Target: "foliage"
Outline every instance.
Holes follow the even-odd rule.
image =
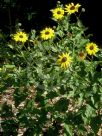
[[[81,8],[78,4],[78,9],[74,9],[74,4],[71,4],[70,10],[74,10],[73,12],[61,14],[61,17],[59,17],[60,12],[55,13],[53,8],[52,19],[57,22],[57,25],[52,28],[48,26],[38,33],[34,30],[26,34],[23,29],[20,28],[19,23],[15,29],[16,33],[21,34],[14,38],[15,34],[11,32],[10,40],[6,41],[6,35],[1,33],[0,34],[0,48],[1,52],[0,59],[2,62],[0,66],[0,85],[1,95],[5,94],[6,90],[13,90],[13,98],[12,100],[13,106],[7,103],[4,103],[1,108],[1,117],[2,119],[1,126],[4,133],[4,136],[17,135],[19,128],[24,128],[25,130],[23,135],[30,136],[51,135],[55,136],[59,135],[68,136],[90,136],[88,135],[96,136],[97,133],[101,124],[102,100],[102,76],[101,69],[97,71],[97,67],[102,64],[102,49],[96,44],[91,41],[89,36],[85,34],[86,29],[81,22],[80,17],[78,11],[82,12]],[[87,44],[91,44],[90,52],[94,50],[94,54],[90,53],[89,55],[86,49]],[[64,11],[64,5],[58,2],[57,6],[57,10],[59,9]],[[76,21],[72,21],[73,16]],[[26,40],[22,39],[26,36]],[[24,37],[22,36],[24,31]]]

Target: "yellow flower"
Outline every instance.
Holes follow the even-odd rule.
[[[65,12],[67,12],[69,14],[74,14],[72,13],[78,12],[78,10],[81,5],[79,4],[74,5],[74,3],[69,4],[65,5]]]
[[[86,50],[89,55],[95,55],[99,50],[98,46],[94,43],[92,41],[90,44],[89,42],[86,46]]]
[[[28,37],[26,33],[21,31],[19,32],[17,32],[17,33],[13,35],[13,40],[17,41],[15,42],[20,42],[25,43],[28,39]]]
[[[82,60],[84,60],[85,59],[87,54],[83,52],[81,52],[77,55],[79,55],[79,59]]]
[[[41,39],[46,40],[53,38],[55,34],[54,35],[54,30],[52,28],[48,28],[46,27],[45,29],[40,32],[41,36]]]
[[[70,57],[68,53],[62,53],[62,55],[57,56],[59,57],[58,62],[58,63],[62,66],[60,67],[65,69],[69,67],[71,62],[72,62],[72,57]]]
[[[51,10],[53,14],[53,17],[58,20],[62,19],[64,15],[64,10],[60,7],[58,8],[54,8],[56,9]]]

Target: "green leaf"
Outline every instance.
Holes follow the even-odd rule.
[[[7,45],[12,49],[14,49],[14,46],[10,44]]]
[[[73,133],[72,126],[67,124],[64,124],[65,132],[65,134],[63,135],[68,136],[74,136]]]
[[[89,105],[87,105],[86,108],[85,115],[87,118],[90,117],[94,117],[96,114],[96,112],[94,108]]]
[[[15,68],[15,65],[4,65],[4,67],[8,69],[12,69]]]

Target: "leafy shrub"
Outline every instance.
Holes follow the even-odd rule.
[[[52,27],[47,26],[37,34],[36,30],[32,30],[28,34],[21,29],[19,23],[15,33],[10,34],[11,39],[6,42],[3,35],[0,44],[0,49],[6,49],[1,53],[2,65],[0,71],[1,80],[0,85],[3,95],[8,90],[13,90],[12,107],[7,102],[2,105],[1,112],[2,121],[1,125],[5,136],[10,135],[17,135],[19,129],[22,128],[24,129],[23,135],[32,136],[39,135],[50,135],[79,136],[83,135],[86,136],[91,135],[96,136],[97,133],[101,124],[101,114],[102,110],[101,106],[102,98],[102,81],[101,70],[97,71],[97,67],[102,64],[102,49],[99,48],[97,44],[90,40],[89,35],[85,35],[86,28],[83,25],[80,19],[80,15],[78,11],[82,12],[85,9],[81,9],[81,5],[72,3],[66,5],[62,5],[59,1],[57,7],[51,10],[52,15],[52,19],[57,22],[57,26]],[[75,18],[74,22],[70,19]]]

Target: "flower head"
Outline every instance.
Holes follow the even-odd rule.
[[[36,39],[34,40],[28,40],[34,45],[38,45],[39,41]]]
[[[94,43],[92,41],[90,44],[89,42],[86,46],[86,50],[89,55],[95,55],[99,50],[98,46]]]
[[[74,5],[74,3],[69,4],[65,5],[65,12],[67,12],[69,14],[74,14],[72,13],[78,12],[78,10],[81,5],[79,4]]]
[[[61,66],[61,68],[65,68],[64,69],[68,68],[68,67],[72,61],[72,57],[70,57],[68,53],[62,53],[62,55],[57,56],[59,57],[58,62]]]
[[[25,43],[28,39],[28,37],[26,33],[21,31],[19,32],[17,32],[17,33],[13,35],[13,40],[17,42],[20,42]]]
[[[54,37],[54,30],[52,28],[48,28],[46,27],[45,29],[40,32],[41,36],[41,39],[46,40],[50,39]]]
[[[53,14],[53,17],[58,20],[62,19],[64,15],[64,10],[60,7],[58,8],[54,8],[56,9],[51,10]]]
[[[83,52],[79,52],[79,54],[78,55],[80,60],[84,60],[85,59],[87,54]]]

